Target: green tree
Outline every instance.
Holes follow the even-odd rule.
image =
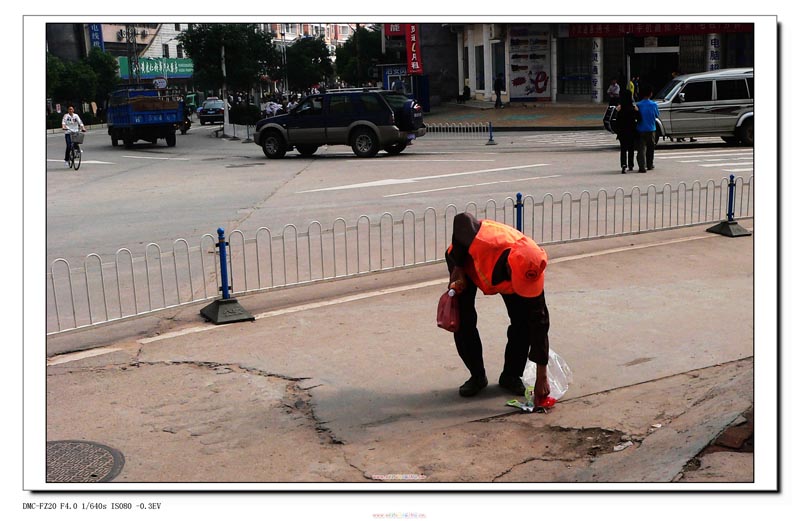
[[[353,35],[341,46],[336,49],[336,73],[341,80],[351,85],[361,86],[371,79],[369,75],[371,68],[381,61],[381,35],[379,26],[374,25],[369,27],[358,26]]]
[[[77,103],[81,101],[91,101],[96,99],[97,87],[97,76],[85,59],[78,62],[64,62],[55,57],[48,62],[48,83],[52,80],[53,84],[48,84],[47,89],[53,99],[58,102]]]
[[[305,90],[318,83],[324,83],[333,76],[333,64],[326,44],[322,37],[307,37],[301,39],[287,48],[286,55],[289,85],[290,89],[297,91]]]
[[[257,83],[261,75],[276,75],[280,61],[280,56],[272,40],[272,35],[259,30],[257,24],[196,24],[178,37],[188,56],[193,60],[195,81],[204,89],[214,89],[221,88],[225,80],[229,89],[247,90]],[[225,50],[225,79],[222,69],[222,51],[223,45]]]
[[[119,67],[117,59],[111,53],[100,50],[98,47],[93,47],[86,59],[87,63],[95,73],[97,81],[96,96],[95,100],[102,106],[108,94],[112,92],[119,83],[119,78],[118,71]]]
[[[61,59],[54,55],[47,53],[46,58],[46,96],[49,98],[55,98],[57,90],[59,88],[66,71],[66,67],[64,63]]]

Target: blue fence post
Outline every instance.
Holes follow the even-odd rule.
[[[735,175],[731,174],[729,179],[728,192],[728,205],[727,218],[728,222],[733,221],[734,208],[735,190],[735,185],[734,176]]]
[[[493,139],[493,127],[491,122],[489,122],[489,141],[485,144],[488,145],[496,145],[496,143]]]
[[[222,298],[215,301],[201,309],[200,314],[215,324],[221,324],[244,321],[253,321],[256,319],[242,307],[235,298],[230,298],[230,292],[231,288],[228,282],[228,273],[227,252],[226,247],[228,244],[225,240],[224,229],[220,227],[217,231],[219,241],[216,245],[219,247],[220,267],[220,271]]]
[[[224,229],[220,227],[217,231],[219,241],[217,245],[219,247],[220,257],[220,268],[222,284],[221,287],[223,299],[228,300],[230,297],[230,287],[228,283],[227,257],[226,246],[227,244],[225,240]]]
[[[709,228],[705,231],[731,237],[748,236],[753,234],[741,226],[733,219],[734,211],[735,189],[735,178],[732,173],[729,178],[728,189],[728,195],[727,220]]]
[[[516,210],[516,229],[521,232],[523,232],[523,213],[524,205],[522,201],[522,194],[517,192],[516,197],[516,202],[515,206]]]

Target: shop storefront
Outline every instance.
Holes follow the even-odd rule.
[[[501,96],[502,101],[577,101],[601,103],[607,100],[606,90],[613,78],[624,85],[631,76],[638,76],[640,81],[652,84],[656,91],[670,80],[673,75],[736,67],[752,67],[754,62],[753,25],[745,23],[721,24],[626,23],[622,24],[465,24],[458,29],[459,84],[469,86],[475,99],[494,101],[493,82],[502,73],[505,86]]]

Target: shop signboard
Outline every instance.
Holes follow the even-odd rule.
[[[193,77],[193,63],[191,59],[187,58],[143,58],[139,58],[140,78],[152,80],[156,78],[179,79],[188,79]],[[121,79],[129,79],[128,70],[128,57],[119,57],[119,71]]]
[[[406,24],[405,34],[406,38],[407,65],[408,75],[423,75],[423,70],[419,37],[419,24]]]
[[[550,48],[551,40],[549,31],[540,29],[530,25],[510,25],[508,33],[510,80],[509,78],[510,100],[517,101],[543,99],[551,99],[550,75],[551,53]]]
[[[89,24],[89,35],[90,43],[92,47],[98,47],[102,51],[104,51],[104,43],[102,31],[102,24]]]

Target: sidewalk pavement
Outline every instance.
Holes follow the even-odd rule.
[[[504,108],[495,109],[493,102],[471,100],[461,104],[446,102],[434,107],[423,116],[426,123],[482,123],[491,122],[494,130],[521,131],[558,131],[603,130],[603,118],[606,108],[605,104],[570,102],[515,102],[505,104]]]
[[[504,404],[512,398],[496,385],[503,362],[507,320],[501,298],[480,296],[477,301],[489,386],[473,399],[461,398],[456,389],[468,376],[456,352],[451,335],[435,327],[436,302],[447,285],[444,263],[242,297],[238,300],[257,320],[220,326],[204,323],[197,306],[152,317],[47,339],[47,441],[84,440],[114,448],[124,455],[124,464],[112,482],[133,484],[191,482],[199,489],[220,489],[220,483],[251,483],[268,490],[276,483],[341,483],[349,491],[380,482],[410,490],[426,490],[427,483],[502,483],[501,490],[530,489],[525,483],[658,483],[683,482],[706,483],[754,482],[753,452],[702,452],[727,429],[747,424],[753,410],[753,238],[726,238],[691,228],[549,246],[546,292],[551,317],[550,346],[570,364],[575,378],[563,400],[548,414],[524,414]],[[61,475],[77,471],[68,460]]]

